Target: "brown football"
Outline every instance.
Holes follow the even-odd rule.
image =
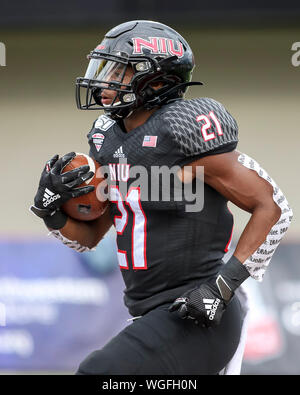
[[[70,199],[66,203],[62,205],[62,209],[66,214],[74,219],[84,221],[88,221],[96,219],[102,215],[107,208],[109,200],[105,198],[105,194],[101,194],[101,191],[105,189],[106,182],[101,173],[101,166],[94,159],[83,153],[76,153],[76,155],[72,161],[63,169],[62,173],[66,172],[81,166],[86,165],[90,165],[90,171],[94,171],[94,176],[90,179],[82,183],[79,187],[82,187],[87,185],[91,185],[95,186],[95,190],[79,197]]]

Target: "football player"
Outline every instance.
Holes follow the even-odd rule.
[[[264,169],[252,158],[236,150],[238,141],[238,127],[235,120],[222,104],[210,98],[183,99],[188,86],[202,83],[190,82],[195,62],[191,48],[182,36],[169,27],[158,22],[138,20],[121,24],[108,32],[102,41],[89,55],[89,63],[85,76],[76,80],[77,105],[80,109],[104,110],[104,114],[97,118],[88,136],[91,157],[107,168],[110,193],[110,208],[98,219],[91,222],[80,222],[68,217],[60,208],[67,199],[91,192],[93,186],[77,187],[93,175],[87,165],[62,175],[62,170],[76,154],[71,152],[60,158],[56,155],[48,161],[43,171],[32,211],[43,219],[54,236],[77,251],[86,251],[96,246],[113,224],[117,232],[118,260],[125,284],[124,298],[125,304],[134,318],[133,322],[101,349],[92,353],[79,365],[78,374],[218,374],[231,360],[239,345],[243,320],[243,312],[235,292],[248,277],[261,281],[273,254],[291,222],[292,212],[284,195]],[[175,182],[170,182],[170,199],[143,199],[142,186],[135,183],[137,177],[130,171],[136,166],[143,166],[149,176],[154,166],[182,169],[175,174],[182,184],[202,182],[204,199],[202,209],[188,212],[184,197],[180,202],[175,195]],[[227,206],[229,200],[251,215],[232,256],[226,264],[222,260],[232,238],[233,218]],[[197,170],[204,167],[204,183]]]

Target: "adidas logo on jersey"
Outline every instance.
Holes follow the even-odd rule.
[[[216,298],[217,299],[209,299],[203,298],[203,302],[205,305],[205,307],[209,320],[213,320],[217,309],[219,304],[220,304],[220,299]]]
[[[114,158],[124,158],[126,157],[124,153],[123,154],[123,149],[121,145],[115,152],[113,155]]]
[[[48,188],[46,188],[44,193],[43,200],[43,206],[46,207],[54,201],[60,198],[61,196],[58,194],[54,195],[53,191],[52,193]]]

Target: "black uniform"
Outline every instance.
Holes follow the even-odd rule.
[[[223,368],[233,354],[239,341],[241,323],[238,301],[233,299],[226,311],[219,327],[207,329],[198,327],[190,320],[181,321],[176,314],[167,313],[167,306],[186,291],[215,276],[219,270],[232,233],[233,219],[227,205],[227,200],[215,190],[204,182],[204,205],[202,210],[197,212],[186,212],[187,200],[176,200],[174,178],[170,183],[170,200],[164,202],[161,195],[158,202],[145,199],[136,181],[137,177],[131,177],[131,170],[136,166],[145,166],[147,175],[151,174],[153,166],[182,166],[207,155],[229,152],[235,149],[238,139],[238,129],[235,120],[219,102],[206,98],[189,100],[176,100],[160,108],[143,125],[128,133],[123,130],[120,124],[106,116],[99,117],[88,136],[91,156],[101,164],[107,166],[111,196],[111,214],[116,226],[119,262],[126,287],[124,300],[132,316],[143,316],[123,331],[106,346],[81,364],[80,372],[109,373],[163,373],[167,374],[214,373]],[[103,357],[115,353],[116,360],[111,371],[103,361]],[[219,358],[216,345],[221,345],[217,333],[224,338],[224,348],[219,350]],[[148,362],[143,364],[136,362],[140,353],[144,354]],[[213,352],[216,363],[207,363]],[[173,343],[182,341],[186,339],[180,347]],[[206,336],[212,336],[215,340],[215,345]],[[169,356],[168,351],[174,344],[174,349]],[[163,340],[163,333],[167,333],[167,339]],[[174,365],[174,358],[181,361]],[[153,330],[160,334],[154,337]],[[121,360],[124,353],[126,363]],[[160,179],[160,189],[164,187]],[[149,333],[144,333],[149,325]],[[123,187],[126,180],[127,190]],[[148,189],[152,188],[149,180]]]

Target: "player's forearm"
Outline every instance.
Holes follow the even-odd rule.
[[[272,227],[274,226],[279,219],[281,214],[280,208],[273,202],[268,205],[264,206],[263,205],[256,208],[253,212],[250,219],[245,228],[239,240],[235,250],[234,255],[242,263],[254,252],[263,244]]]

